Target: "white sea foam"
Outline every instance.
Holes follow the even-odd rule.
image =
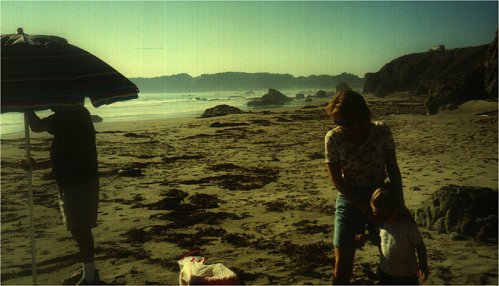
[[[91,114],[101,116],[105,122],[149,120],[168,118],[176,118],[195,117],[199,116],[207,109],[221,104],[225,104],[237,107],[243,110],[247,110],[247,103],[251,98],[263,96],[267,91],[255,91],[254,94],[247,94],[243,91],[224,91],[220,92],[174,93],[139,93],[139,98],[137,99],[114,103],[96,108],[92,106],[89,100],[85,101],[85,105]],[[24,131],[24,122],[22,113],[4,113],[0,118],[1,134],[6,134]],[[49,116],[52,112],[45,110],[36,113],[41,117]],[[294,97],[297,91],[291,91],[287,92],[283,91],[283,93],[290,97]]]

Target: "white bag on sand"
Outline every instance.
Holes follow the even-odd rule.
[[[178,261],[180,268],[179,285],[235,285],[240,284],[236,274],[224,265],[219,263],[210,265],[208,264],[204,264],[205,258],[200,256],[187,256]]]

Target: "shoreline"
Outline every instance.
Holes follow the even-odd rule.
[[[183,122],[181,121],[200,119],[202,114],[204,110],[202,112],[193,114],[186,114],[182,116],[172,117],[163,117],[159,115],[152,116],[156,118],[149,118],[129,120],[121,120],[105,121],[105,117],[103,122],[94,122],[94,126],[97,130],[101,125],[105,129],[111,128],[108,125],[115,125],[119,126],[129,124],[136,122],[140,122],[144,121],[148,122],[152,122],[156,121],[165,122],[165,124],[172,124],[176,121]],[[296,102],[292,104],[280,106],[251,107],[247,107],[244,109],[240,109],[245,113],[254,113],[270,111],[291,111],[302,107],[308,105],[322,104],[327,103],[327,99],[314,99],[313,101],[309,102],[302,101]],[[0,138],[9,140],[24,137],[24,123],[22,123],[23,131],[18,131],[0,134]],[[37,134],[35,133],[30,131],[30,134]]]
[[[125,101],[96,108],[92,106],[89,100],[86,100],[85,105],[92,115],[96,115],[102,117],[105,122],[137,121],[146,120],[160,120],[168,118],[194,118],[201,115],[207,109],[222,104],[226,104],[237,107],[244,111],[249,111],[255,108],[246,105],[252,98],[242,96],[230,97],[220,99],[216,98],[207,99],[207,95],[215,96],[226,93],[232,94],[236,91],[221,91],[219,92],[197,92],[192,94],[174,93],[148,93],[144,94],[136,100]],[[24,132],[24,126],[22,113],[19,112],[15,113],[4,113],[1,118],[5,120],[6,125],[2,125],[0,136],[7,136],[15,133]],[[117,114],[114,108],[118,104],[124,104],[128,106],[123,109],[124,113]],[[291,107],[301,105],[306,101],[302,100],[296,100],[287,104]],[[49,109],[38,111],[41,118],[53,113]],[[190,100],[186,98],[182,101],[176,102],[175,98],[182,94],[180,97],[192,97]],[[136,114],[137,111],[129,111],[138,107],[141,113]],[[313,101],[320,101],[320,98],[312,98]],[[147,104],[150,100],[158,104]],[[239,98],[240,101],[234,101],[233,98]],[[257,93],[266,94],[263,90]],[[263,107],[266,108],[274,108],[272,107]],[[12,116],[16,116],[15,120]],[[178,106],[179,102],[182,105]],[[7,130],[4,134],[4,130]],[[293,96],[288,97],[293,98]]]

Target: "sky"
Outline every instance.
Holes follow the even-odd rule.
[[[436,44],[444,44],[447,49],[482,45],[492,42],[498,27],[498,1],[397,1],[165,1],[9,1],[1,0],[1,34],[14,34],[19,26],[28,34],[56,35],[65,38],[68,42],[92,53],[108,63],[127,77],[153,77],[186,73],[194,76],[224,72],[264,72],[290,74],[294,76],[335,75],[345,72],[364,77],[365,73],[378,71],[387,63],[403,55],[424,52]]]

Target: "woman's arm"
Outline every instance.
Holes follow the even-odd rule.
[[[402,206],[406,207],[405,206],[405,201],[403,193],[402,184],[402,179],[399,167],[396,159],[396,155],[395,150],[385,153],[385,159],[386,169],[390,182],[391,186],[398,194],[401,201]]]
[[[338,191],[350,201],[359,209],[370,219],[372,217],[371,213],[370,206],[364,203],[357,199],[357,198],[353,193],[351,188],[343,179],[342,175],[341,166],[337,163],[327,163],[327,168],[330,179],[333,186],[335,186]]]
[[[418,254],[419,271],[418,275],[419,275],[422,281],[426,281],[428,277],[429,273],[428,266],[428,260],[426,247],[422,239],[416,246],[417,256]]]

